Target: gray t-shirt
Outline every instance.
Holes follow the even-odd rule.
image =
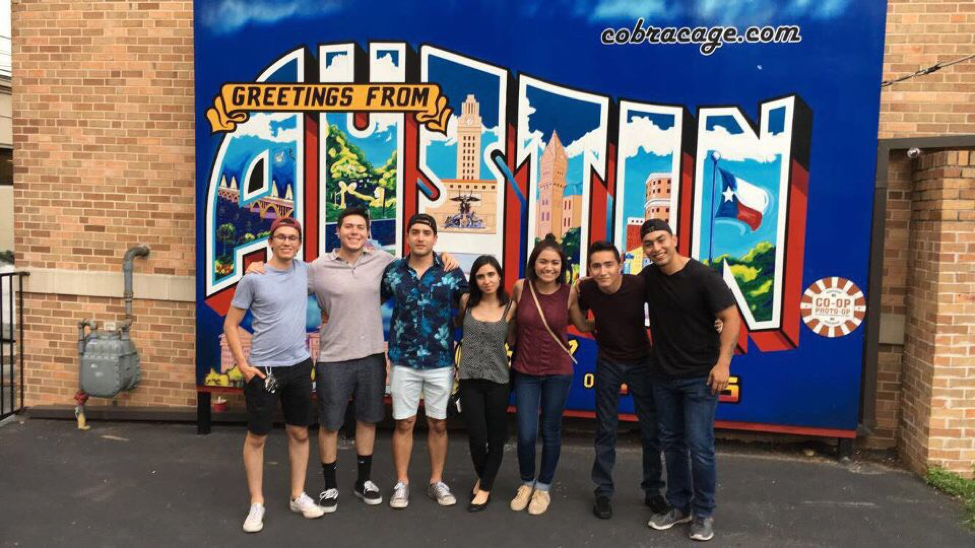
[[[328,317],[328,321],[322,324],[320,335],[320,350],[318,362],[331,362],[353,360],[384,352],[384,334],[381,314],[380,285],[384,270],[396,258],[384,251],[366,249],[353,265],[340,258],[335,251],[320,257],[311,263],[308,277],[309,291],[315,295],[321,309]]]
[[[238,284],[231,306],[245,310],[250,309],[253,316],[253,337],[248,362],[251,366],[270,367],[295,365],[310,357],[307,346],[306,323],[308,296],[308,264],[294,259],[290,269],[285,271],[277,270],[266,264],[266,274],[246,274]]]

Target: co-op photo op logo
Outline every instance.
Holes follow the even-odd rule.
[[[709,56],[726,44],[796,44],[802,42],[800,25],[762,26],[749,26],[742,32],[736,26],[658,27],[652,25],[644,26],[644,19],[640,17],[632,27],[605,28],[600,35],[600,40],[603,45],[637,45],[641,44],[654,45],[698,45],[701,55]]]

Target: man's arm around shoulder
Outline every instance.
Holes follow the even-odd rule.
[[[399,261],[399,259],[395,259],[388,264],[386,266],[381,277],[380,303],[384,303],[392,297],[394,293],[390,279],[390,273],[395,268]]]

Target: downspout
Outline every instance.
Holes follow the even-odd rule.
[[[134,260],[136,257],[145,258],[149,256],[150,252],[149,246],[140,245],[131,248],[125,253],[123,261],[124,288],[125,318],[120,327],[121,337],[124,341],[129,339],[129,330],[134,320],[133,309],[133,276]]]

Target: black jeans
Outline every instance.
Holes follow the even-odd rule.
[[[595,494],[612,497],[614,490],[612,471],[616,458],[619,395],[622,383],[626,383],[633,398],[640,429],[640,435],[643,451],[643,477],[641,488],[649,495],[658,494],[665,484],[661,479],[662,470],[661,451],[657,428],[657,415],[654,401],[648,359],[634,363],[617,362],[600,356],[597,361],[594,387],[596,415],[595,458],[592,469],[592,480],[596,485]]]
[[[466,422],[469,437],[470,451],[476,474],[480,481],[480,490],[490,491],[501,464],[507,435],[507,409],[509,404],[510,386],[480,379],[459,380],[462,415]]]

